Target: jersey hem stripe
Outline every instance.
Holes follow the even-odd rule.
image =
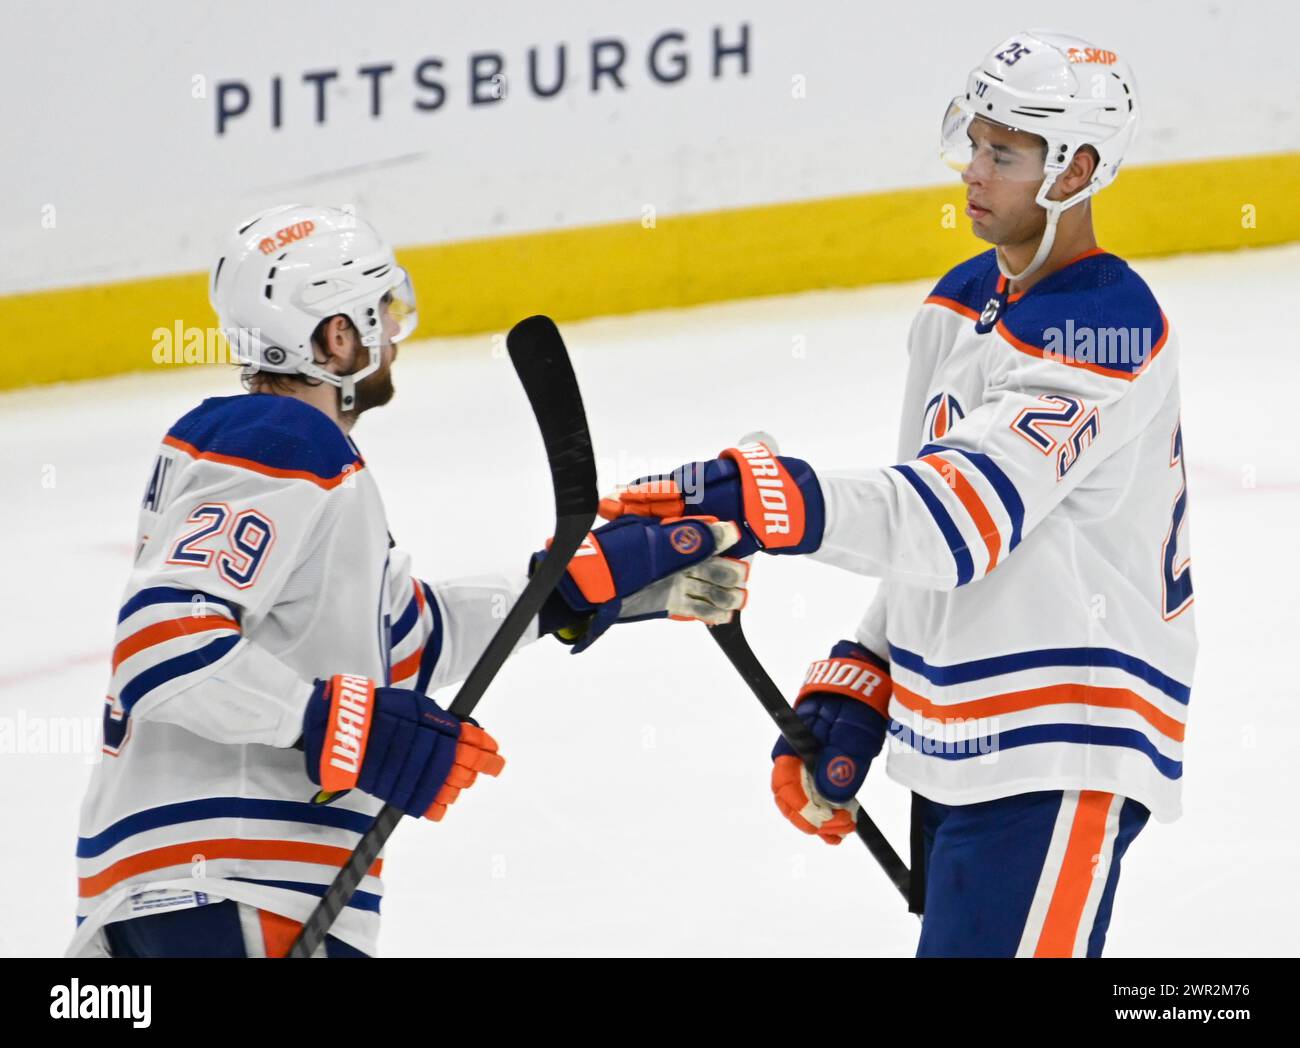
[[[909,727],[893,720],[889,728],[890,734],[899,742],[921,756],[938,758],[947,761],[958,761],[974,758],[987,758],[991,754],[1040,744],[1067,743],[1088,746],[1124,747],[1143,753],[1166,779],[1177,780],[1182,776],[1182,762],[1161,754],[1146,735],[1134,729],[1096,725],[1062,724],[1034,725],[951,742],[922,735],[920,739]]]
[[[1061,705],[1078,705],[1130,711],[1140,716],[1164,736],[1179,744],[1185,740],[1185,725],[1162,711],[1137,693],[1123,688],[1067,683],[1007,692],[982,698],[948,704],[938,703],[895,682],[893,696],[903,707],[927,720],[948,723],[987,718]]]
[[[293,841],[257,840],[227,838],[169,845],[133,855],[114,863],[99,873],[79,878],[79,896],[85,898],[100,895],[120,882],[137,875],[173,866],[190,865],[197,854],[205,860],[229,859],[286,861],[341,867],[347,862],[351,854],[350,850],[333,846]],[[383,860],[378,858],[368,872],[369,876],[380,877]]]
[[[1185,705],[1190,701],[1190,688],[1165,674],[1140,658],[1114,649],[1098,647],[1051,648],[1023,651],[942,666],[927,663],[921,655],[890,644],[891,661],[939,686],[960,684],[1022,670],[1049,667],[1086,667],[1113,668],[1125,671]]]

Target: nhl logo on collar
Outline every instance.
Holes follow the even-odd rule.
[[[975,329],[977,334],[983,334],[989,332],[997,322],[1005,308],[1006,302],[1006,291],[1002,290],[994,294],[988,301],[978,318]]]

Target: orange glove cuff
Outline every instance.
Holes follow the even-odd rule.
[[[892,682],[888,674],[873,664],[861,659],[838,657],[813,661],[796,699],[795,705],[812,693],[828,693],[840,695],[865,703],[888,720],[888,706],[892,691]]]

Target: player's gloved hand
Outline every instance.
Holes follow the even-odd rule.
[[[806,833],[819,835],[827,844],[838,844],[855,829],[859,806],[854,797],[864,781],[871,762],[882,747],[888,724],[888,701],[893,688],[887,664],[856,642],[842,641],[835,645],[829,658],[813,662],[795,703],[795,709],[824,747],[811,774],[784,738],[779,739],[772,753],[774,762],[771,783],[777,807],[794,825]]]
[[[337,675],[326,681],[319,681],[303,715],[303,740],[308,778],[322,788],[314,800],[323,804],[336,793],[354,788],[397,806],[410,815],[440,821],[461,790],[471,787],[479,772],[496,777],[505,765],[494,739],[473,722],[460,720],[419,691],[379,686],[364,677]]]
[[[631,514],[670,519],[688,512],[739,523],[745,532],[741,542],[729,552],[732,557],[747,557],[759,550],[775,554],[813,553],[821,544],[824,527],[824,505],[821,487],[813,470],[804,460],[774,455],[761,441],[723,450],[717,459],[683,465],[670,474],[641,478],[613,497],[601,500],[600,514],[611,521]]]
[[[660,521],[631,515],[590,532],[540,615],[542,633],[555,633],[561,641],[573,644],[573,654],[585,650],[614,623],[653,618],[697,619],[712,624],[726,622],[745,604],[749,564],[716,554],[734,545],[741,538],[738,525],[709,518],[689,517]],[[544,551],[534,555],[533,566],[546,556]]]

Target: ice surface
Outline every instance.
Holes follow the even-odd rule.
[[[388,955],[910,955],[918,926],[856,840],[831,849],[790,829],[774,810],[767,783],[773,728],[700,625],[660,622],[619,627],[579,658],[548,639],[511,660],[479,709],[510,761],[503,778],[478,785],[441,825],[403,823],[388,850],[381,951]],[[1183,820],[1145,829],[1126,858],[1108,944],[1109,955],[1295,954],[1300,910],[1293,882],[1300,855],[1293,804],[1300,681],[1294,669],[1300,469],[1296,423],[1291,413],[1300,349],[1293,312],[1300,281],[1300,246],[1138,262],[1183,341],[1184,421],[1201,654],[1190,709]],[[923,283],[766,299],[563,325],[587,403],[603,486],[715,452],[755,428],[774,433],[785,452],[828,467],[892,462],[910,319],[929,286]],[[5,590],[0,668],[0,715],[14,732],[41,717],[97,724],[139,502],[156,444],[170,423],[204,396],[238,391],[234,371],[211,367],[0,395],[0,464]],[[500,342],[485,336],[410,345],[396,364],[397,400],[363,420],[354,435],[383,489],[393,532],[426,578],[521,567],[546,534],[550,499],[542,448]],[[0,866],[0,954],[61,954],[73,930],[75,820],[95,747],[91,738],[71,753],[0,753],[4,848]],[[853,628],[876,583],[793,557],[756,564],[746,631],[774,677],[792,692],[807,662]],[[899,850],[906,848],[907,794],[874,768],[861,798]],[[421,309],[437,310],[436,291],[425,291]]]

